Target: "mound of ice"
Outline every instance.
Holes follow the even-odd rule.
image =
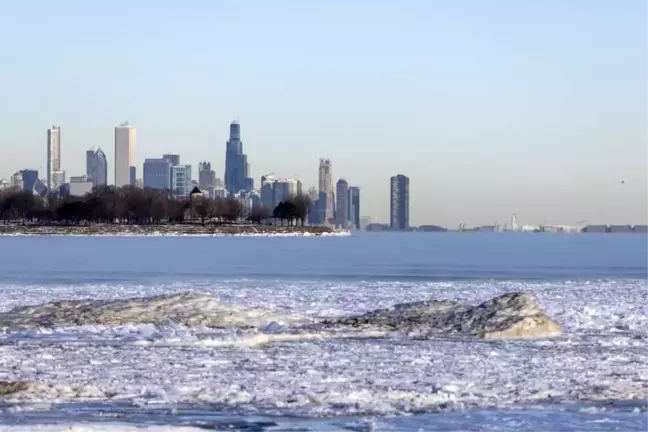
[[[103,300],[88,300],[58,301],[39,305],[18,307],[0,314],[0,331],[18,331],[41,327],[50,328],[83,325],[96,325],[117,326],[127,324],[145,324],[164,325],[171,322],[188,326],[202,326],[214,328],[255,328],[274,323],[280,325],[311,322],[305,317],[281,313],[272,309],[240,306],[223,303],[211,296],[191,293],[107,301]]]
[[[93,386],[70,387],[66,386],[55,386],[39,381],[0,381],[0,398],[5,401],[46,400],[68,400],[77,398],[81,398],[85,400],[98,399],[103,399],[107,396],[97,388]]]
[[[476,306],[470,306],[451,301],[427,301],[399,304],[390,308],[373,311],[363,315],[333,320],[328,320],[323,323],[326,327],[346,326],[359,327],[385,327],[393,331],[406,332],[415,336],[456,335],[466,335],[487,339],[526,339],[552,337],[561,335],[562,331],[560,326],[543,312],[531,294],[520,292],[512,292],[495,298]]]

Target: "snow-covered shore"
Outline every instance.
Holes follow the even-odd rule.
[[[202,236],[254,236],[258,237],[279,236],[340,236],[349,235],[348,231],[338,231],[328,227],[316,226],[278,226],[256,225],[213,225],[185,224],[161,225],[133,225],[113,224],[68,226],[46,225],[26,225],[13,224],[9,225],[0,225],[0,236],[56,236],[60,235],[73,236]]]

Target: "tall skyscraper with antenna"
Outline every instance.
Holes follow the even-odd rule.
[[[237,193],[243,190],[252,190],[254,185],[254,181],[249,175],[249,166],[246,154],[243,153],[243,144],[241,140],[241,131],[239,121],[233,121],[230,125],[229,138],[226,144],[225,173],[224,176],[226,190],[231,193]]]

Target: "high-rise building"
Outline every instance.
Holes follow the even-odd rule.
[[[89,179],[85,176],[71,176],[69,184],[69,196],[82,196],[92,191],[93,185],[93,181]]]
[[[47,188],[50,192],[58,190],[65,182],[66,184],[66,175],[65,171],[54,171],[55,172],[52,172],[51,186]]]
[[[400,174],[390,178],[390,225],[391,229],[400,230],[405,230],[409,228],[409,178]]]
[[[129,171],[129,184],[132,186],[136,186],[137,182],[137,171],[135,166],[130,166]]]
[[[279,179],[274,181],[273,187],[274,191],[274,204],[275,206],[282,201],[296,196],[301,194],[301,181],[294,179]]]
[[[86,151],[86,177],[88,180],[92,180],[92,173],[94,165],[94,161],[95,151],[94,149],[90,149]]]
[[[101,148],[95,150],[86,150],[86,179],[93,182],[93,187],[106,186],[108,182],[107,179],[108,174],[107,165],[107,159],[105,154]]]
[[[200,189],[207,189],[211,187],[216,187],[216,180],[215,171],[212,170],[210,162],[200,162],[198,167],[199,169],[199,174],[198,185]]]
[[[262,205],[268,209],[273,210],[276,206],[274,190],[275,177],[271,174],[267,174],[261,177],[261,183],[260,200]]]
[[[25,169],[21,171],[22,177],[22,186],[23,190],[29,191],[33,191],[35,186],[39,181],[39,174],[37,170]]]
[[[332,168],[330,160],[322,158],[319,164],[319,188],[318,209],[321,214],[320,217],[321,223],[332,223],[334,218],[335,194],[334,194],[332,178]]]
[[[184,197],[189,196],[192,189],[192,169],[191,165],[176,165],[171,167],[171,190],[173,194],[177,197]]]
[[[55,188],[53,176],[55,172],[61,171],[61,143],[60,126],[53,126],[47,130],[47,188],[51,190]]]
[[[243,152],[243,146],[240,133],[240,125],[236,120],[230,124],[229,139],[226,144],[225,175],[225,186],[228,192],[233,193],[237,193],[243,190],[252,190],[254,184],[253,180],[249,175],[249,167],[247,157]]]
[[[22,189],[23,187],[23,175],[22,171],[17,171],[19,172],[14,173],[11,178],[10,181],[12,189],[13,188],[18,188]]]
[[[360,188],[353,186],[349,188],[349,218],[350,224],[357,230],[361,230],[360,219]]]
[[[168,160],[171,164],[172,166],[179,165],[180,165],[180,155],[176,154],[164,154],[162,157],[163,159]]]
[[[312,202],[316,201],[318,197],[318,192],[316,188],[314,187],[310,187],[308,190],[308,194],[309,198],[311,201]]]
[[[127,122],[125,122],[119,126],[115,127],[115,164],[114,168],[115,174],[115,186],[119,187],[127,185],[134,184],[134,180],[131,182],[131,167],[134,167],[135,163],[136,129]]]
[[[169,190],[171,187],[171,177],[172,165],[169,160],[162,158],[156,159],[148,158],[144,160],[143,169],[143,187],[147,188],[163,190]]]
[[[337,199],[336,212],[336,225],[343,229],[347,229],[349,225],[349,189],[348,182],[343,179],[339,179],[336,185],[336,195]]]

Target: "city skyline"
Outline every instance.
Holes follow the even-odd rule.
[[[171,4],[157,5],[145,0],[134,4],[117,1],[117,6],[60,4],[31,8],[27,1],[7,4],[0,19],[1,40],[16,41],[3,47],[12,64],[0,71],[2,82],[11,82],[0,99],[0,114],[8,126],[0,131],[0,176],[8,180],[18,169],[33,168],[45,179],[44,130],[53,123],[62,127],[62,167],[68,177],[83,174],[86,149],[100,146],[107,155],[110,181],[114,171],[113,126],[128,118],[138,129],[136,167],[141,170],[144,159],[175,151],[197,172],[198,161],[209,160],[218,178],[224,179],[224,149],[229,121],[238,117],[244,125],[244,142],[256,188],[263,173],[275,172],[278,177],[300,179],[306,189],[318,185],[317,160],[324,156],[333,162],[334,183],[341,176],[362,187],[362,215],[389,221],[388,178],[400,171],[411,178],[410,223],[450,226],[504,223],[516,212],[521,223],[644,223],[647,216],[647,63],[645,32],[646,2],[561,1],[550,8],[531,2],[504,1],[500,9],[481,2],[379,2],[368,7],[335,0],[319,6],[255,3],[255,10],[203,2],[190,9]],[[61,30],[45,36],[42,30],[55,18]],[[109,27],[110,19],[119,19],[124,28],[117,35]],[[119,15],[120,5],[128,5],[128,16]],[[234,32],[239,35],[236,45],[228,42]],[[236,67],[222,67],[224,58]]]

